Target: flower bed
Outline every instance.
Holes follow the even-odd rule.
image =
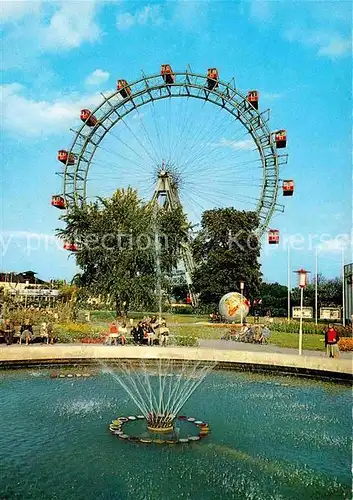
[[[299,333],[299,321],[292,321],[282,321],[284,322],[274,321],[273,323],[269,323],[268,326],[271,330],[279,332],[290,333]],[[303,321],[303,333],[312,334],[322,334],[328,325],[322,324],[317,325],[313,322],[309,322]],[[336,330],[337,330],[340,337],[352,337],[352,332],[351,327],[348,326],[344,327],[341,325],[335,325]]]
[[[89,344],[101,344],[104,342],[105,338],[105,336],[100,336],[102,337],[93,337],[95,338],[90,337],[86,337],[81,340],[82,343]]]
[[[353,351],[353,338],[341,338],[339,341],[339,347],[340,351]]]
[[[61,323],[54,326],[54,332],[57,337],[59,342],[65,343],[69,343],[81,341],[83,339],[88,338],[97,339],[101,338],[103,332],[101,327],[96,327],[83,323],[79,323],[70,322],[66,323]]]

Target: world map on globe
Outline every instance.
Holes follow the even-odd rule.
[[[241,321],[241,318],[245,318],[249,313],[250,305],[249,300],[238,292],[229,292],[223,296],[220,300],[219,305],[219,312],[221,316],[225,318],[229,321]]]

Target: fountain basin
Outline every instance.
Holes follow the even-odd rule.
[[[1,468],[0,497],[11,498],[73,500],[79,498],[94,499],[139,500],[147,498],[162,500],[229,498],[239,500],[246,498],[284,498],[288,499],[307,498],[347,499],[351,497],[351,395],[350,388],[344,385],[287,376],[221,371],[211,372],[182,409],[183,420],[175,419],[174,424],[179,431],[178,445],[166,435],[164,444],[152,442],[163,439],[156,434],[152,438],[147,435],[145,418],[123,422],[123,434],[114,434],[108,430],[109,422],[119,416],[136,416],[140,413],[109,373],[92,372],[92,377],[50,378],[51,370],[42,369],[0,371],[0,392],[3,402],[0,409],[0,458]],[[197,433],[196,422],[209,423],[212,431],[206,438],[194,441],[189,438]],[[88,368],[70,366],[62,370],[73,374],[87,372]],[[146,433],[139,442],[130,441],[128,437],[136,435]],[[8,427],[15,418],[19,425]],[[187,421],[194,416],[195,422]],[[36,460],[27,460],[34,455]]]

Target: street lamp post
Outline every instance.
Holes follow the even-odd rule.
[[[345,318],[346,314],[345,301],[345,285],[344,266],[344,256],[345,258],[344,251],[344,247],[343,244],[341,248],[342,254],[342,323],[344,328],[345,326]]]
[[[318,322],[318,251],[319,251],[318,247],[316,247],[315,258],[315,323],[317,326]]]
[[[290,240],[288,243],[288,252],[287,259],[288,257],[287,268],[287,285],[288,289],[287,292],[287,320],[289,323],[291,315],[290,313],[291,301],[291,297],[290,268]]]
[[[303,310],[303,291],[307,284],[307,276],[309,272],[303,269],[299,269],[301,270],[295,271],[298,275],[299,281],[299,286],[301,290],[300,307],[300,317],[299,338],[299,349],[298,354],[302,356],[302,343],[303,337],[302,339]]]
[[[28,291],[27,287],[29,286],[29,281],[26,281],[25,284],[26,285],[25,292],[25,310],[27,307],[27,297]]]
[[[240,283],[241,299],[240,311],[241,313],[241,326],[243,326],[243,295],[244,287],[244,283],[242,280]]]

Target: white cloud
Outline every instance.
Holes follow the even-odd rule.
[[[318,248],[320,252],[329,253],[337,253],[342,251],[342,249],[346,250],[348,248],[352,246],[353,241],[348,233],[344,233],[332,238],[326,240],[319,245]]]
[[[88,108],[95,107],[101,102],[102,98],[99,93],[88,95],[79,95],[73,94],[51,101],[29,99],[23,95],[25,88],[20,84],[14,83],[0,86],[0,104],[2,111],[2,118],[1,127],[8,132],[31,137],[43,135],[54,134],[68,129],[73,125],[73,121],[79,117],[79,113],[82,108]]]
[[[89,85],[99,85],[107,81],[108,80],[110,75],[109,72],[104,71],[100,69],[96,69],[86,78],[85,83]]]
[[[352,48],[352,44],[351,40],[345,40],[339,37],[335,39],[331,39],[327,44],[319,49],[318,54],[323,56],[338,57],[342,56],[346,54],[351,53]]]
[[[62,3],[59,9],[54,13],[50,19],[49,26],[42,28],[41,39],[45,46],[49,48],[67,48],[67,49],[79,47],[82,43],[87,41],[92,42],[96,41],[100,35],[100,31],[98,26],[95,22],[96,3],[92,1],[76,2],[67,1]]]
[[[59,2],[49,1],[33,2],[26,0],[17,3],[0,0],[0,22],[7,23],[3,30],[1,61],[2,69],[20,68],[24,70],[38,66],[38,72],[40,72],[41,56],[48,52],[58,52],[77,48],[85,42],[93,43],[100,38],[100,30],[95,20],[96,12],[102,5],[95,0],[79,1],[63,1]]]
[[[0,23],[9,23],[16,22],[26,16],[30,14],[32,15],[38,13],[40,9],[41,3],[40,1],[25,0],[19,1],[5,1],[3,0],[0,5]]]
[[[125,12],[117,15],[116,21],[116,25],[118,29],[122,31],[130,28],[136,25],[148,25],[146,24],[158,25],[163,22],[163,18],[161,14],[159,5],[148,5],[143,8],[137,11],[133,14],[129,12]]]
[[[298,42],[305,46],[312,47],[317,49],[317,54],[321,56],[327,56],[333,58],[342,57],[351,54],[352,46],[352,42],[350,38],[343,38],[339,33],[320,30],[312,31],[294,28],[285,32],[285,38],[291,42]]]
[[[237,150],[252,150],[256,147],[252,139],[236,140],[230,140],[225,138],[221,138],[217,145],[221,147],[226,147]]]

